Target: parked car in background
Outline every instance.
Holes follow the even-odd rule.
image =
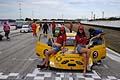
[[[21,29],[20,28],[20,32],[31,32],[32,30],[30,26],[28,25],[23,25]]]

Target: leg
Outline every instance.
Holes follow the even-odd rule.
[[[35,35],[37,38],[37,33],[35,31]]]
[[[5,36],[8,40],[9,39],[8,34],[9,36],[9,31],[7,31],[5,32]]]
[[[7,39],[7,32],[5,32],[5,36]]]
[[[34,29],[33,32],[33,36],[35,36],[36,31]]]
[[[43,29],[43,34],[45,34],[45,29]]]
[[[44,66],[48,67],[49,59],[50,55],[56,53],[56,51],[52,50],[48,51],[46,51],[45,54],[45,58],[42,65],[46,65]]]
[[[7,39],[10,39],[9,36],[10,31],[8,31],[7,35]]]
[[[47,34],[47,30],[45,28],[44,32],[45,30],[45,34]]]
[[[48,34],[47,29],[46,30],[46,34]]]
[[[90,50],[86,48],[81,48],[80,52],[83,53],[84,61],[84,72],[83,73],[85,74],[87,69],[88,61],[89,63],[89,58]]]
[[[87,63],[87,65],[89,61],[90,49],[84,48],[82,48],[80,52],[82,53],[86,53],[86,57]]]
[[[84,61],[84,69],[83,73],[85,74],[87,70],[87,64],[86,53],[83,53]]]

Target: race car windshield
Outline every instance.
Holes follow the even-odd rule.
[[[66,46],[74,46],[75,41],[75,37],[67,37],[66,44]]]

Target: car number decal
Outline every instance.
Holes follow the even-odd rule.
[[[93,53],[93,58],[97,58],[98,57],[98,53],[99,52],[95,51]]]

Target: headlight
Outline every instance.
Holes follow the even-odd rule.
[[[57,62],[58,60],[58,62],[62,60],[62,59],[59,55],[56,59]]]
[[[50,65],[54,65],[54,63],[52,62],[50,62]]]

